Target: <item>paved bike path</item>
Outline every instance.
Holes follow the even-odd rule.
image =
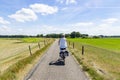
[[[70,56],[66,58],[65,65],[62,65],[60,61],[58,61],[59,57],[59,53],[58,55],[59,51],[58,40],[56,40],[48,50],[45,55],[41,58],[37,65],[32,69],[34,70],[31,70],[29,74],[26,76],[24,80],[89,80],[87,76],[86,75],[75,61],[71,55]],[[52,65],[49,64],[52,63]]]

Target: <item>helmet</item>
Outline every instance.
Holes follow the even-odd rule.
[[[61,34],[61,37],[65,37],[65,34]]]

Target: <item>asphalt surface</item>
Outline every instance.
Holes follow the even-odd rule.
[[[39,60],[38,64],[36,64],[36,65],[28,74],[25,78],[24,80],[89,80],[89,79],[79,66],[71,55],[66,58],[65,61],[65,66],[61,60],[59,60],[59,51],[58,40],[56,40],[48,50],[43,57]]]

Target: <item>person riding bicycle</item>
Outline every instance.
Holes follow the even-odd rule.
[[[64,34],[62,34],[60,39],[59,40],[60,54],[62,50],[66,50],[66,52],[68,56],[68,51],[66,49],[67,47],[67,42]]]
[[[59,40],[59,44],[60,50],[65,49],[67,48],[67,44],[66,39],[64,34],[62,34],[60,39]]]

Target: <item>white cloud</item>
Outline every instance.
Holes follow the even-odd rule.
[[[43,4],[34,4],[30,5],[30,7],[33,11],[37,13],[41,13],[43,15],[53,14],[57,12],[58,12],[58,8],[54,6],[51,6]]]
[[[68,8],[69,7],[65,7],[60,10],[64,11],[68,9]]]
[[[44,25],[41,27],[41,31],[47,34],[48,33],[59,33],[63,30],[58,27],[46,25]]]
[[[76,31],[77,31],[83,34],[89,34],[89,33],[93,27],[95,27],[96,24],[93,22],[79,22],[71,24],[67,25],[70,27],[66,27],[69,29],[69,32]]]
[[[21,32],[24,30],[20,28],[21,29],[16,29]]]
[[[72,4],[76,4],[78,2],[75,0],[55,0],[58,2],[62,4],[65,3],[67,5]]]
[[[112,24],[120,20],[116,18],[110,18],[102,20],[104,23],[111,23]]]
[[[76,4],[78,2],[75,0],[66,0],[66,5],[71,4]]]
[[[50,6],[43,4],[33,4],[28,7],[30,8],[23,8],[20,10],[19,10],[14,14],[7,16],[14,19],[17,21],[22,22],[29,21],[33,21],[37,19],[37,15],[34,13],[41,13],[43,15],[53,14],[57,12],[58,12],[58,8],[54,6]]]
[[[0,27],[0,31],[4,31],[2,32],[7,31],[11,31],[10,27],[3,25]]]
[[[80,23],[76,23],[71,26],[75,26],[76,28],[76,26],[81,27],[86,26],[90,26],[94,24],[93,22],[78,22]]]
[[[6,20],[4,20],[1,16],[0,19],[0,24],[10,24],[10,22]]]
[[[91,0],[87,1],[84,5],[85,7],[90,8],[100,8],[101,6],[99,5],[103,4],[103,0]]]
[[[94,26],[90,28],[88,29],[90,30],[87,30],[88,33],[92,35],[102,35],[100,34],[105,35],[120,35],[120,30],[119,32],[120,28],[119,26],[116,26],[104,25],[101,24],[95,27],[96,26]]]
[[[104,19],[92,22],[80,22],[67,25],[70,27],[67,27],[69,31],[79,31],[81,33],[85,33],[91,35],[120,35],[120,30],[119,32],[120,28],[120,25],[119,27],[120,23],[119,22],[120,20],[116,18],[107,18],[109,19]]]
[[[37,18],[36,14],[34,13],[35,12],[30,9],[22,8],[23,9],[19,10],[14,14],[7,16],[14,19],[17,21],[21,22],[30,21],[38,19]]]
[[[43,34],[56,33],[68,33],[68,29],[67,28],[65,29],[64,27],[64,29],[57,26],[47,25],[36,25],[36,28],[32,29],[34,28],[30,28],[25,31],[21,31],[15,30],[18,31],[14,33],[16,33],[19,34],[17,33],[21,34],[25,34],[30,35],[30,34],[34,35],[39,34]],[[41,27],[40,28],[40,26],[41,26]]]

